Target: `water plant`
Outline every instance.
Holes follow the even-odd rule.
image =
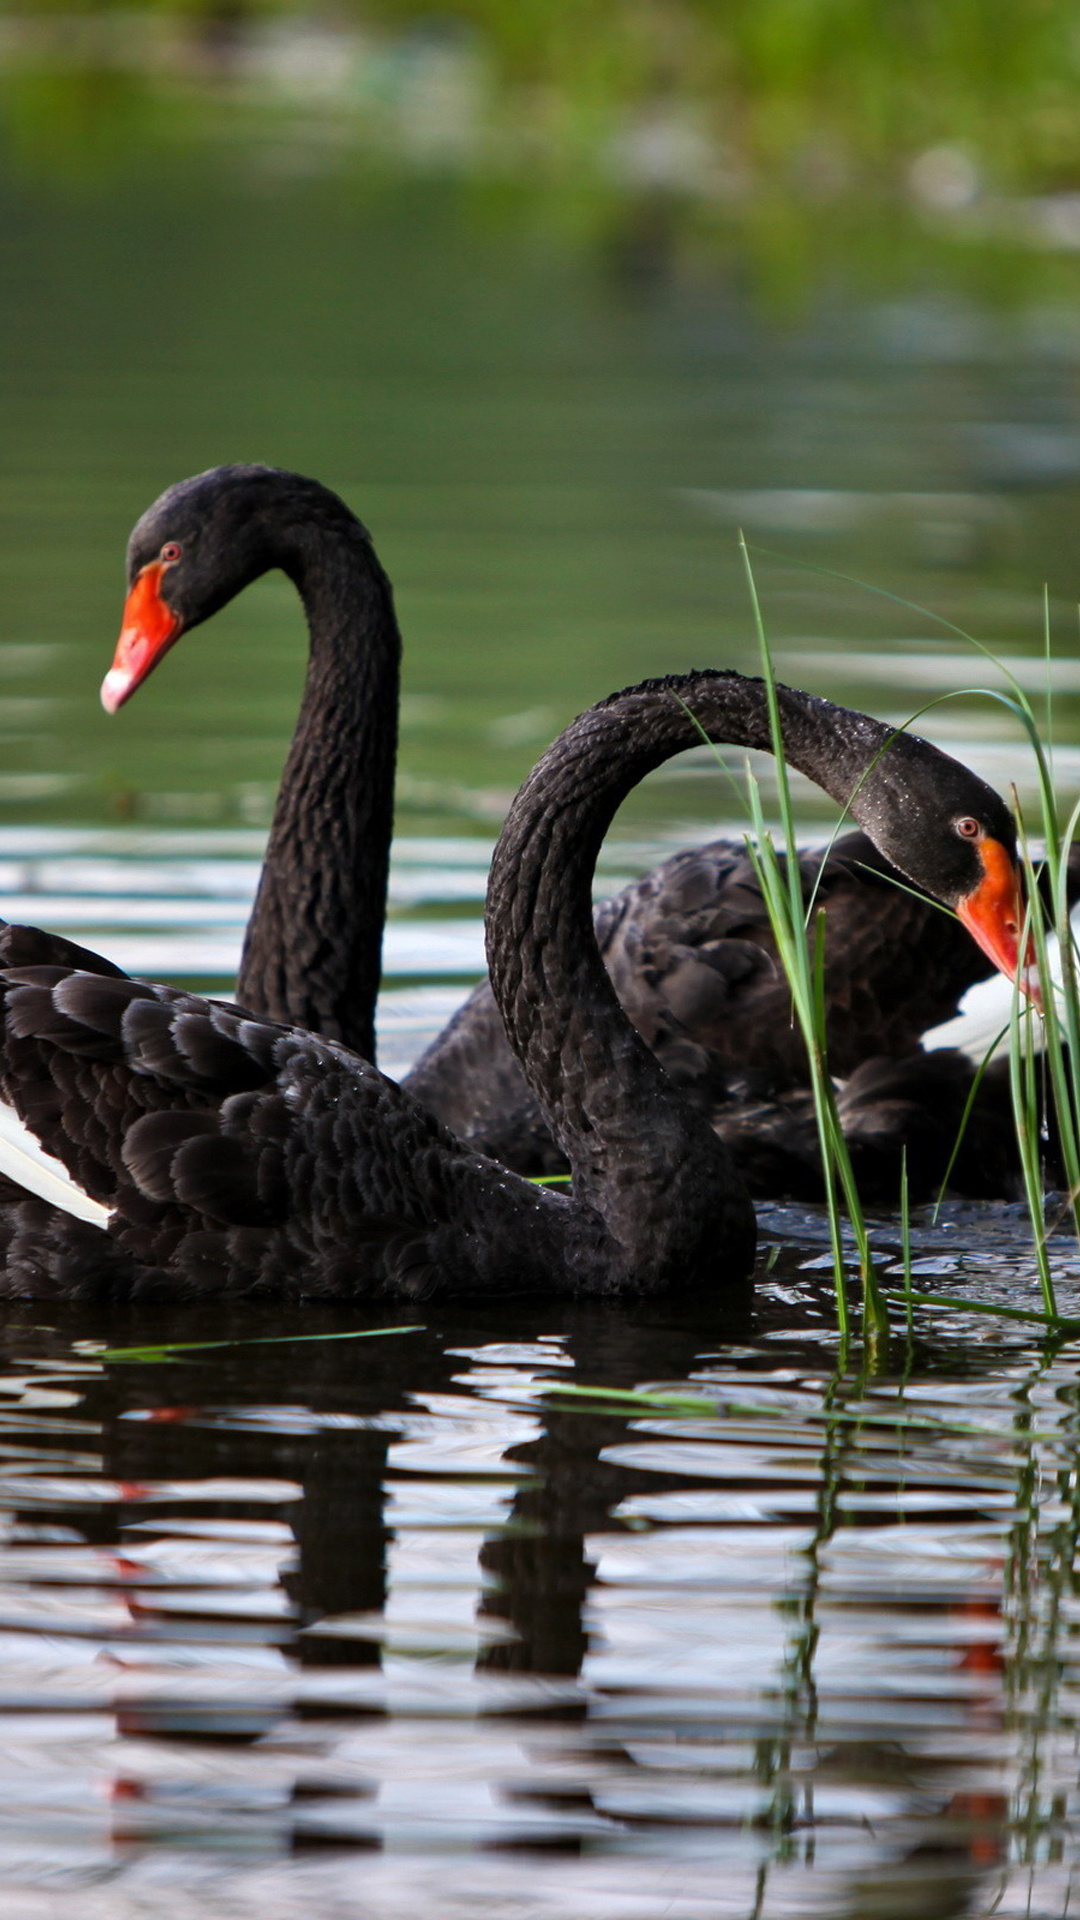
[[[1042,851],[1033,850],[1030,824],[1015,801],[1027,903],[1021,950],[1029,955],[1028,994],[1019,980],[1012,987],[1007,1018],[978,1066],[942,1189],[944,1195],[958,1146],[990,1060],[1001,1040],[1008,1040],[1010,1088],[1020,1168],[1043,1304],[1042,1321],[1059,1336],[1072,1337],[1077,1323],[1059,1314],[1050,1263],[1044,1189],[1045,1148],[1051,1142],[1064,1182],[1064,1194],[1050,1221],[1055,1230],[1067,1215],[1080,1245],[1080,985],[1068,894],[1069,854],[1080,823],[1080,800],[1061,828],[1054,785],[1052,677],[1048,669],[1042,729],[1031,699],[1003,661],[973,636],[949,621],[938,621],[993,663],[1009,689],[972,688],[961,690],[1000,702],[1018,719],[1031,745],[1037,777],[1037,833]],[[781,867],[755,780],[747,778],[754,833],[748,844],[806,1048],[819,1141],[837,1296],[838,1329],[844,1342],[849,1332],[844,1277],[843,1205],[857,1249],[863,1292],[864,1333],[872,1334],[887,1325],[886,1297],[876,1279],[868,1233],[828,1070],[823,973],[823,914],[803,902],[796,858],[796,840],[783,752],[773,663],[747,543],[739,536],[769,701],[782,836],[788,853],[786,870]],[[903,1246],[904,1299],[909,1335],[912,1322],[909,1204],[905,1164],[898,1196]],[[1049,621],[1044,617],[1043,646],[1048,667],[1051,655]],[[941,700],[933,700],[910,717],[910,725]]]
[[[813,894],[808,908],[803,901],[795,824],[785,758],[775,674],[753,571],[745,539],[739,535],[767,693],[782,836],[787,858],[783,868],[763,813],[760,790],[752,775],[747,781],[753,831],[746,844],[765,902],[778,952],[791,990],[793,1015],[799,1025],[806,1048],[820,1148],[836,1288],[838,1327],[843,1343],[849,1335],[843,1230],[839,1201],[841,1193],[856,1246],[863,1297],[863,1331],[869,1337],[888,1328],[887,1308],[878,1288],[867,1226],[828,1068],[824,988],[824,914],[815,911]]]

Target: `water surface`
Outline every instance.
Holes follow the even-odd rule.
[[[0,1872],[5,1920],[402,1915],[762,1916],[1063,1915],[1076,1900],[1077,1393],[1074,1347],[1046,1348],[1027,1325],[923,1308],[874,1361],[839,1356],[820,1222],[773,1208],[755,1298],[574,1311],[516,1304],[399,1316],[308,1309],[133,1313],[9,1310],[0,1333]],[[163,485],[225,459],[262,459],[319,475],[369,522],[397,586],[407,657],[381,1058],[403,1065],[476,975],[486,860],[510,793],[562,722],[619,684],[695,664],[757,666],[737,531],[746,530],[781,671],[794,681],[900,721],[943,693],[1001,680],[953,629],[990,643],[1040,699],[1044,582],[1050,591],[1057,780],[1071,805],[1078,754],[1075,529],[1080,481],[1075,270],[993,277],[932,243],[868,271],[840,247],[778,305],[736,243],[705,257],[665,248],[642,276],[625,245],[588,249],[526,196],[323,168],[308,149],[234,145],[81,183],[0,181],[0,911],[59,928],[149,975],[228,987],[299,691],[304,637],[292,589],[269,579],[184,643],[116,720],[95,704],[117,629],[128,526]],[[603,862],[607,888],[674,846],[741,823],[739,796],[700,753],[664,771],[626,808]],[[1032,1305],[1035,1282],[1022,1220],[961,1209],[916,1238],[919,1285]],[[983,698],[936,706],[919,724],[993,779],[1030,795],[1030,765],[1014,716]],[[116,1352],[166,1340],[229,1342],[165,1359]],[[1055,1246],[1062,1307],[1076,1310],[1077,1255]],[[828,810],[801,790],[807,832],[824,832]],[[884,1224],[880,1256],[896,1282],[896,1227]]]
[[[342,1318],[308,1308],[298,1341],[265,1311],[135,1316],[9,1314],[0,1382],[0,1709],[7,1757],[0,1863],[11,1911],[136,1915],[165,1900],[170,1914],[328,1912],[474,1911],[733,1914],[1064,1913],[1076,1867],[1076,1383],[1074,1357],[931,1313],[873,1369],[837,1371],[832,1315],[811,1242],[785,1251],[753,1302],[639,1309],[428,1312],[408,1331],[350,1314],[373,1338],[341,1340]],[[150,1335],[240,1343],[142,1359],[133,1343]],[[619,1399],[644,1386],[656,1402]]]

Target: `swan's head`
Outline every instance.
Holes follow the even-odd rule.
[[[127,559],[128,590],[114,659],[101,687],[102,704],[110,714],[126,702],[181,634],[210,617],[255,578],[276,565],[294,571],[304,542],[313,527],[366,534],[344,503],[317,482],[273,468],[253,464],[218,467],[172,486],[141,516],[130,538]]]
[[[914,735],[897,735],[865,780],[865,790],[852,810],[879,846],[917,886],[950,906],[994,965],[1040,1003],[1031,941],[1021,955],[1025,908],[1014,818],[998,793],[968,769]]]

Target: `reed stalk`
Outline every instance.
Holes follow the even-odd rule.
[[[786,866],[782,869],[773,838],[766,825],[756,781],[748,780],[753,837],[748,838],[749,856],[757,876],[792,999],[792,1007],[806,1047],[821,1159],[835,1279],[839,1333],[845,1342],[849,1333],[840,1195],[857,1248],[862,1293],[864,1337],[873,1338],[888,1328],[887,1309],[878,1285],[867,1226],[846,1141],[839,1120],[827,1056],[824,977],[824,914],[803,900],[797,841],[785,756],[776,679],[754,575],[744,537],[740,538],[766,690]]]
[[[930,614],[931,619],[967,642],[1000,672],[1009,688],[969,688],[928,701],[906,724],[946,699],[979,694],[1004,706],[1019,722],[1032,748],[1038,787],[1038,833],[1045,850],[1038,860],[1032,855],[1026,823],[1017,809],[1028,905],[1020,952],[1033,954],[1043,991],[1042,1016],[1015,982],[1008,1022],[1010,1081],[1023,1188],[1029,1212],[1043,1303],[1043,1320],[1058,1331],[1073,1325],[1058,1314],[1049,1261],[1043,1199],[1043,1149],[1048,1117],[1061,1161],[1068,1210],[1080,1242],[1080,976],[1067,892],[1069,850],[1080,827],[1080,800],[1060,830],[1053,777],[1053,710],[1049,671],[1042,728],[1024,689],[991,649],[954,623]],[[828,1072],[824,1012],[823,915],[804,907],[773,665],[747,542],[739,536],[767,692],[783,839],[788,857],[785,876],[765,821],[756,782],[748,782],[754,838],[749,847],[807,1051],[820,1146],[837,1291],[839,1330],[846,1338],[848,1327],[843,1281],[841,1195],[858,1249],[867,1330],[884,1324],[885,1304],[875,1276],[867,1230]],[[909,1212],[905,1164],[900,1197],[907,1314],[911,1325]],[[944,1188],[995,1042],[978,1070],[944,1182]],[[1061,979],[1054,982],[1050,961],[1050,931],[1057,936]],[[872,587],[867,590],[925,615],[929,611]],[[1050,662],[1049,619],[1044,617],[1044,650]],[[845,580],[826,568],[809,569]]]

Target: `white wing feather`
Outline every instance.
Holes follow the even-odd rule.
[[[1009,1027],[1014,989],[1013,984],[1000,973],[969,989],[961,1001],[958,1013],[951,1019],[923,1034],[920,1045],[927,1051],[957,1047],[977,1064],[983,1060],[992,1045],[994,1059],[1007,1052]],[[1047,939],[1047,955],[1050,977],[1056,992],[1061,988],[1060,944],[1055,934]],[[1080,906],[1079,902],[1072,910],[1070,921],[1074,946],[1080,955]],[[1036,1018],[1026,1023],[1037,1047],[1042,1047],[1042,1023]]]
[[[61,1163],[44,1150],[10,1107],[0,1104],[0,1171],[20,1186],[66,1212],[102,1227],[108,1223],[109,1209],[93,1199],[74,1183]]]

